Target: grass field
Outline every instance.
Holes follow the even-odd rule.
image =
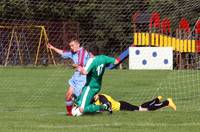
[[[169,107],[158,111],[150,112],[116,112],[110,115],[107,112],[93,115],[87,115],[80,117],[68,117],[65,115],[64,96],[67,85],[67,82],[74,70],[66,69],[61,67],[55,68],[22,68],[0,68],[0,132],[68,132],[79,131],[83,132],[102,131],[111,131],[118,132],[116,131],[145,132],[189,132],[187,131],[196,132],[200,130],[199,90],[199,80],[197,79],[199,73],[193,74],[194,71],[188,72],[176,73],[176,71],[149,71],[140,71],[118,70],[106,71],[103,81],[102,93],[106,93],[112,95],[114,99],[125,100],[137,105],[158,95],[161,94],[165,97],[172,96],[177,104],[177,111],[173,111]],[[192,82],[187,78],[195,78],[197,82]],[[190,107],[190,110],[185,108]],[[191,86],[191,89],[187,89]]]

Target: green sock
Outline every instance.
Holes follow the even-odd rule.
[[[96,105],[93,104],[89,105],[84,108],[84,112],[88,113],[87,112],[93,113],[91,112],[96,112],[101,110],[105,110],[106,108],[106,106],[102,105]]]

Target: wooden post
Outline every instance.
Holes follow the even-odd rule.
[[[15,28],[13,27],[11,34],[11,37],[9,43],[8,51],[6,56],[6,60],[4,66],[7,66],[10,53],[10,49],[12,44],[14,33]]]

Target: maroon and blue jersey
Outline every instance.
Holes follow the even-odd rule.
[[[88,60],[89,60],[90,56],[90,54],[85,49],[81,47],[78,51],[74,53],[74,52],[69,51],[63,52],[62,56],[64,59],[68,59],[68,58],[74,61],[73,62],[73,63],[83,67],[86,65]],[[72,77],[69,81],[69,85],[74,89],[74,94],[77,96],[79,96],[84,85],[85,85],[86,81],[86,75],[82,75],[79,71],[75,71]]]

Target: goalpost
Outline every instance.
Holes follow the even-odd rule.
[[[6,50],[3,52],[1,52],[1,56],[4,56],[4,59],[2,61],[2,65],[6,66],[10,64],[19,65],[24,65],[28,64],[37,65],[41,64],[48,63],[47,60],[52,61],[55,66],[56,63],[52,51],[48,49],[47,45],[49,41],[48,38],[46,31],[44,26],[37,26],[31,25],[33,26],[21,25],[7,25],[5,26],[1,25],[0,27],[0,31],[1,35],[0,36],[2,43],[2,49]]]

